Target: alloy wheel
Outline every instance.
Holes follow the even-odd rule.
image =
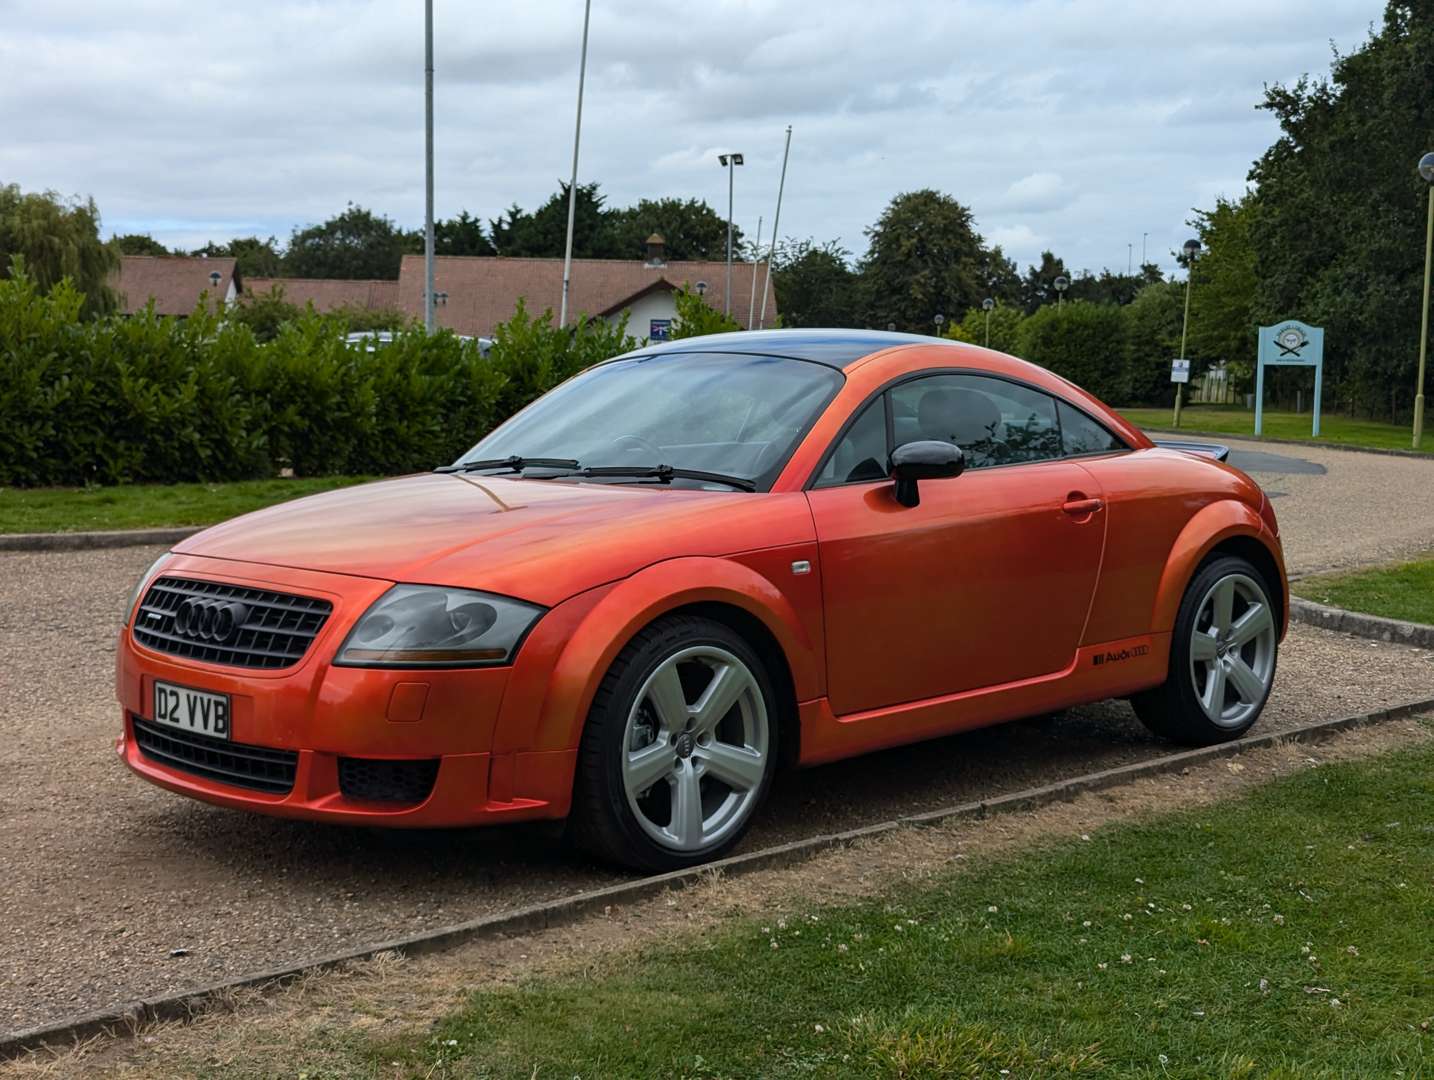
[[[1208,590],[1198,606],[1190,643],[1191,677],[1196,698],[1208,719],[1222,728],[1241,727],[1263,704],[1273,679],[1276,649],[1276,625],[1268,599],[1258,583],[1246,574],[1234,573],[1219,578]]]
[[[643,683],[629,712],[623,739],[622,776],[628,803],[645,833],[662,847],[681,852],[699,851],[715,844],[740,827],[756,804],[766,770],[770,741],[766,705],[757,678],[740,658],[717,645],[699,645],[681,649],[661,661]]]

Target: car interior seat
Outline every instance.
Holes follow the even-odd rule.
[[[1003,444],[1003,424],[1001,412],[993,400],[979,391],[963,388],[936,388],[926,391],[920,398],[917,409],[917,419],[923,438],[953,443],[961,447],[968,457],[968,466],[977,467],[998,461]]]

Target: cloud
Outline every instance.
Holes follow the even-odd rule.
[[[958,197],[1011,256],[1030,262],[1048,245],[1075,267],[1117,265],[1148,231],[1152,258],[1179,243],[1190,208],[1235,185],[1278,132],[1271,115],[1255,110],[1265,84],[1328,69],[1330,41],[1351,50],[1380,16],[1381,1],[1217,0],[1178,6],[1118,0],[913,0],[883,5],[854,0],[795,6],[788,0],[707,0],[696,6],[665,0],[601,0],[593,6],[580,178],[600,181],[611,205],[664,195],[701,198],[726,211],[726,175],[714,159],[717,149],[741,150],[747,163],[736,178],[736,216],[748,233],[773,214],[786,124],[795,128],[781,231],[865,248],[863,231],[897,192],[932,186]],[[423,207],[423,47],[421,6],[387,0],[261,1],[197,8],[175,0],[96,5],[86,0],[0,0],[6,31],[0,38],[0,181],[95,196],[108,227],[151,231],[165,242],[196,246],[227,225],[282,238],[355,202],[416,226]],[[582,0],[503,4],[435,0],[437,211],[494,217],[513,202],[532,207],[547,197],[570,169]]]
[[[1058,172],[1036,172],[1023,177],[1009,185],[1003,197],[997,201],[997,208],[1010,211],[1041,212],[1056,210],[1069,205],[1075,199],[1075,193]]]

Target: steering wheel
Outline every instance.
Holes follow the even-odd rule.
[[[611,445],[617,450],[635,450],[651,455],[651,464],[661,463],[663,455],[661,448],[644,436],[632,433],[625,433],[617,436],[611,440]]]

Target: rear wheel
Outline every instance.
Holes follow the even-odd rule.
[[[1221,555],[1203,565],[1187,589],[1174,626],[1168,680],[1162,685],[1131,698],[1137,715],[1150,730],[1163,737],[1193,745],[1208,745],[1234,739],[1245,733],[1257,720],[1269,696],[1277,664],[1278,626],[1268,587],[1254,566],[1242,558]]]
[[[776,702],[769,677],[759,657],[736,632],[719,622],[692,616],[672,616],[645,628],[617,657],[598,690],[583,735],[570,829],[576,843],[600,858],[644,870],[668,870],[694,865],[723,855],[740,840],[769,786],[775,758]]]

